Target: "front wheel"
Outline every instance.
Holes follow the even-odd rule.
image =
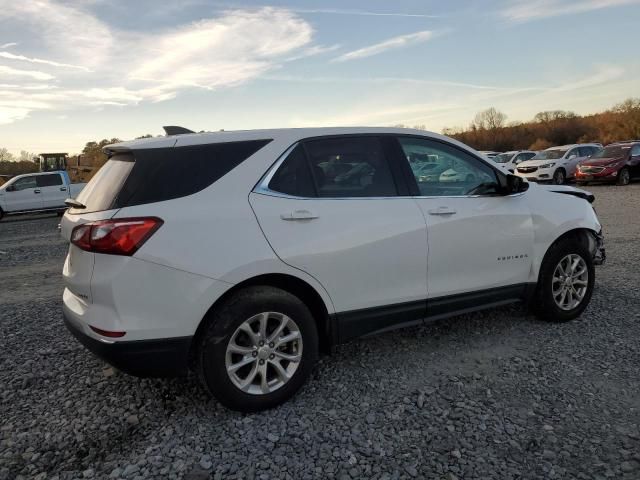
[[[571,320],[579,316],[585,309],[590,302],[595,282],[595,270],[591,254],[580,238],[570,237],[561,240],[552,245],[545,256],[541,266],[535,295],[532,304],[532,308],[537,316],[542,319],[553,322],[562,322]]]
[[[254,412],[274,407],[286,401],[298,391],[310,374],[318,356],[318,334],[314,318],[304,303],[292,294],[276,288],[265,286],[255,286],[236,292],[214,311],[208,319],[198,352],[198,369],[201,379],[211,394],[228,408],[244,412]]]
[[[554,172],[553,179],[553,183],[557,185],[561,185],[565,183],[566,179],[566,177],[565,173],[563,169],[559,168]]]
[[[617,185],[624,186],[628,185],[630,182],[630,174],[628,169],[626,168],[622,168],[624,169],[621,169],[618,175],[617,181]]]

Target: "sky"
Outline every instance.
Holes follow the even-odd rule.
[[[423,125],[431,131],[467,126],[477,112],[492,106],[508,114],[508,121],[527,121],[540,111],[563,109],[585,114],[604,110],[630,96],[640,97],[640,0],[395,0],[321,1],[290,0],[223,2],[208,0],[0,0],[0,145],[17,154],[21,150],[37,153],[56,151],[79,152],[87,141],[116,137],[127,140],[144,134],[162,135],[162,125],[179,125],[195,130],[224,130],[282,127]]]

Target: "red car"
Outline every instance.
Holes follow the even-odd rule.
[[[640,141],[631,141],[611,144],[602,149],[586,160],[581,162],[576,171],[575,180],[578,185],[585,185],[590,182],[614,182],[620,185],[628,185],[633,178],[640,179]]]

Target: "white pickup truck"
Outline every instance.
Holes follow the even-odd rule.
[[[53,211],[62,211],[66,209],[65,200],[76,197],[86,184],[82,183],[72,184],[66,171],[57,171],[55,172],[38,173],[19,175],[12,178],[6,183],[0,187],[0,220],[5,215]]]

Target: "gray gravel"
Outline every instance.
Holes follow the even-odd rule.
[[[228,411],[206,396],[195,379],[142,380],[114,371],[80,347],[64,329],[60,312],[60,270],[66,248],[57,235],[55,217],[14,219],[0,224],[0,479],[27,478],[179,478],[194,479],[217,478],[317,478],[556,479],[640,479],[640,183],[626,188],[590,187],[597,197],[596,205],[607,235],[608,264],[600,268],[593,301],[581,320],[559,325],[541,323],[515,307],[486,312],[360,340],[338,348],[332,356],[323,358],[309,383],[296,398],[280,408],[261,414],[243,415]]]

